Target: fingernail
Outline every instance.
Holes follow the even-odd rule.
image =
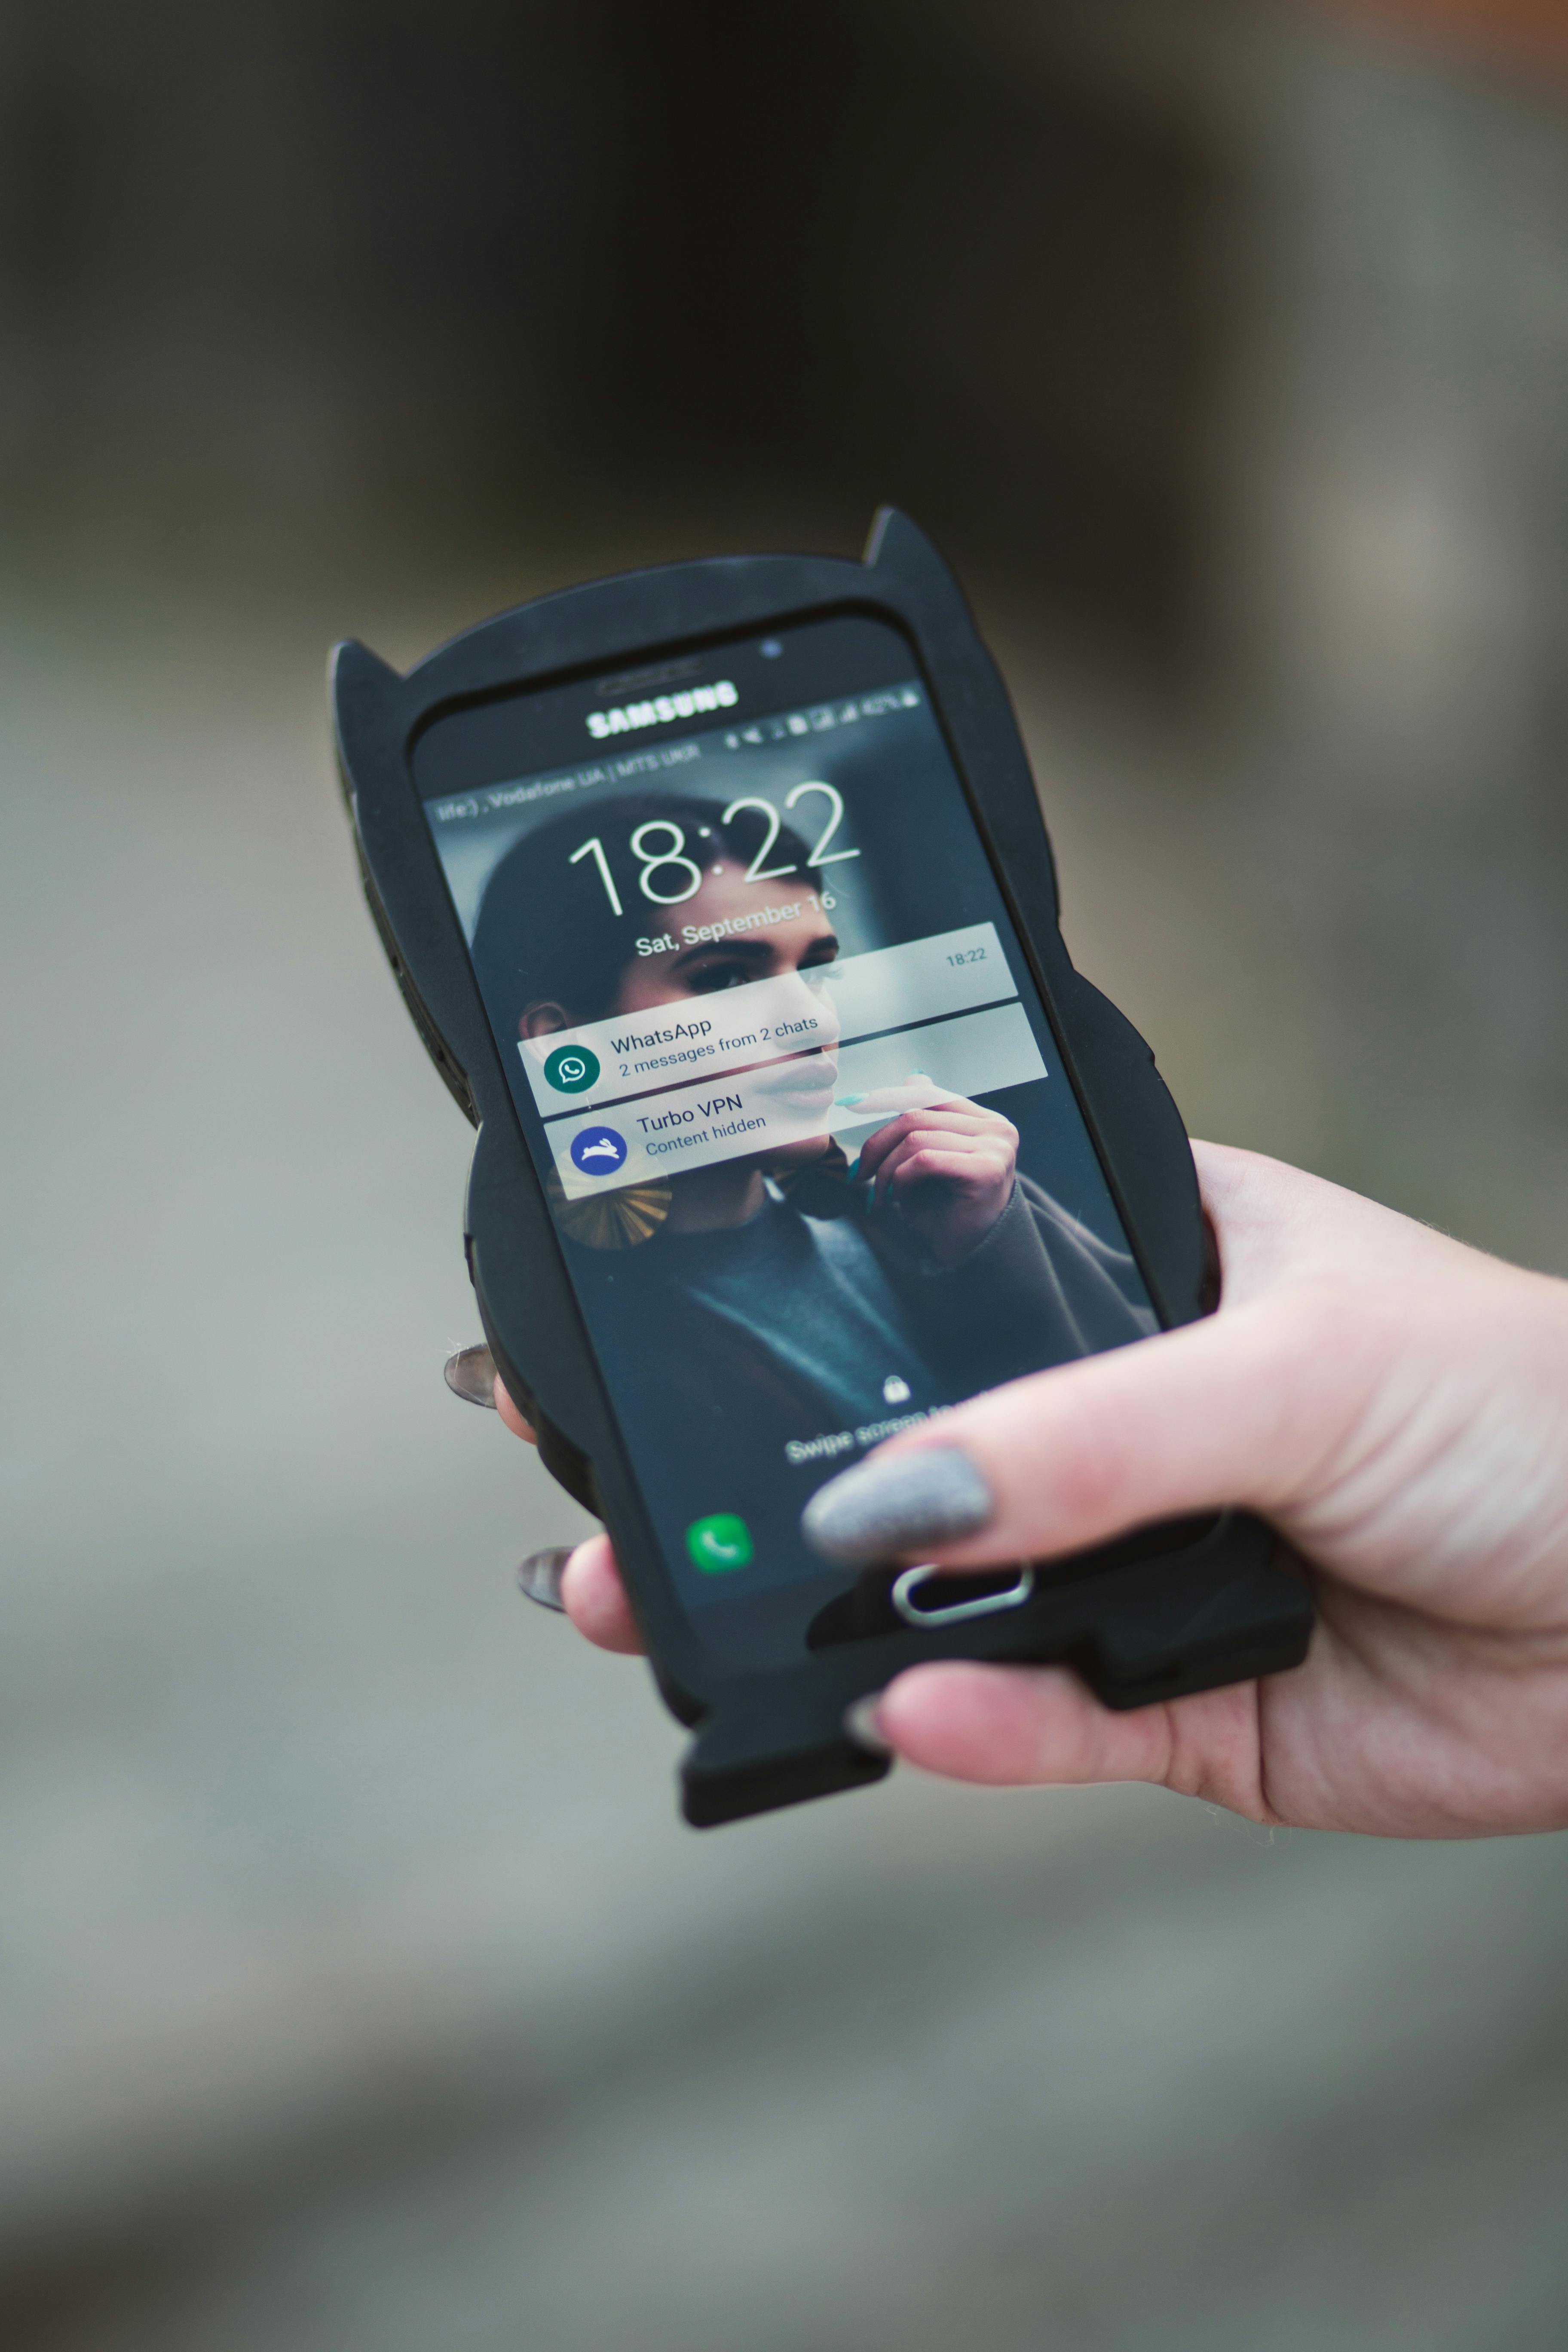
[[[820,1488],[804,1508],[801,1524],[805,1538],[818,1552],[836,1561],[860,1563],[896,1557],[976,1533],[989,1522],[994,1505],[987,1482],[971,1458],[955,1446],[931,1446],[882,1461],[870,1461],[847,1471]]]
[[[447,1384],[455,1394],[472,1404],[494,1410],[495,1363],[488,1346],[479,1344],[458,1350],[447,1360],[444,1370]]]
[[[880,1693],[872,1693],[857,1699],[846,1709],[843,1720],[845,1731],[853,1743],[869,1752],[878,1755],[890,1755],[893,1751],[889,1743],[880,1730],[878,1717]]]
[[[558,1612],[563,1612],[561,1586],[563,1570],[572,1555],[571,1547],[542,1549],[525,1558],[516,1572],[519,1589],[526,1598],[544,1608]]]

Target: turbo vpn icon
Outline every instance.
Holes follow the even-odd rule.
[[[613,1128],[597,1126],[583,1129],[573,1139],[569,1151],[574,1166],[584,1174],[597,1177],[613,1176],[624,1164],[628,1152],[626,1139]]]

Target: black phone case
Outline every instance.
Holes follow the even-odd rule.
[[[1114,1007],[1073,969],[1059,932],[1053,860],[1024,748],[1005,687],[947,565],[907,517],[882,509],[862,562],[796,555],[721,558],[665,566],[554,593],[469,629],[401,676],[354,640],[334,649],[332,689],[339,760],[371,910],[413,1020],[449,1088],[479,1130],[468,1193],[465,1245],[483,1328],[508,1389],[536,1426],[545,1466],[610,1528],[659,1688],[674,1714],[696,1731],[680,1774],[686,1820],[702,1827],[882,1779],[889,1766],[846,1736],[845,1708],[922,1658],[1070,1662],[1106,1705],[1125,1709],[1295,1665],[1304,1656],[1313,1618],[1310,1592],[1265,1523],[1239,1511],[1148,1530],[1072,1559],[1040,1565],[1030,1600],[1002,1613],[916,1632],[886,1606],[889,1574],[869,1573],[847,1591],[834,1639],[769,1675],[739,1676],[714,1660],[681,1605],[647,1516],[573,1295],[554,1226],[527,1148],[412,777],[411,748],[426,724],[457,706],[788,620],[856,611],[894,623],[911,642],[1148,1287],[1164,1325],[1182,1325],[1205,1312],[1205,1236],[1187,1135],[1145,1043]]]

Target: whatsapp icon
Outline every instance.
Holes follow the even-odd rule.
[[[567,1046],[555,1049],[544,1061],[543,1071],[548,1083],[557,1090],[571,1094],[581,1092],[594,1086],[601,1073],[600,1062],[591,1050],[582,1046]]]

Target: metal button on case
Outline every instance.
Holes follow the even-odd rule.
[[[934,1608],[921,1608],[914,1596],[930,1578],[951,1572],[929,1564],[910,1568],[900,1576],[892,1587],[891,1599],[897,1612],[910,1626],[922,1629],[947,1625],[1018,1607],[1029,1599],[1035,1585],[1034,1569],[1026,1567],[1018,1571],[1016,1582],[997,1592],[979,1595],[965,1601]]]

